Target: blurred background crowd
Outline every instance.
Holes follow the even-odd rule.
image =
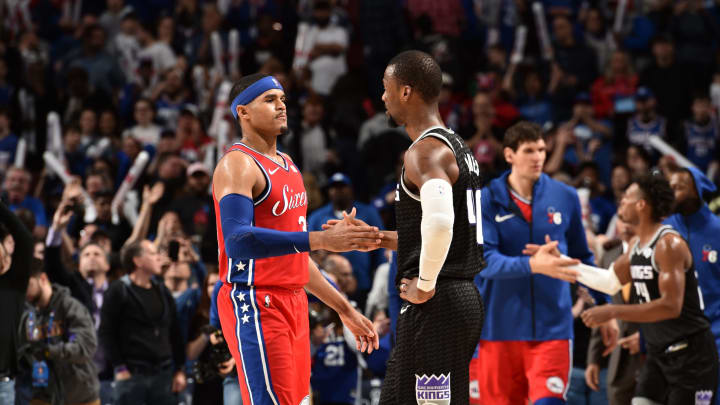
[[[718,111],[720,109],[720,0],[6,0],[0,4],[0,173],[2,199],[33,234],[35,256],[45,257],[45,271],[52,282],[65,285],[93,316],[95,328],[101,331],[96,358],[102,403],[112,403],[113,349],[103,341],[103,295],[109,283],[137,267],[152,267],[120,256],[121,248],[146,242],[158,251],[160,267],[158,277],[173,295],[182,355],[168,351],[168,359],[187,361],[186,380],[195,387],[194,403],[217,403],[217,397],[197,393],[222,392],[222,376],[232,385],[232,364],[213,356],[224,372],[201,376],[191,364],[217,340],[209,329],[212,289],[218,278],[215,215],[209,187],[214,164],[224,149],[241,138],[227,107],[228,85],[247,73],[273,74],[286,89],[289,132],[277,141],[303,171],[309,201],[309,231],[357,206],[358,217],[379,228],[394,229],[394,193],[403,151],[411,143],[401,128],[390,128],[382,102],[382,72],[390,58],[406,48],[430,53],[444,70],[439,107],[445,124],[466,139],[488,181],[507,169],[502,154],[503,131],[521,119],[540,124],[545,132],[548,151],[545,172],[582,190],[585,224],[592,246],[602,251],[602,244],[619,236],[614,216],[619,198],[633,176],[655,167],[669,172],[682,155],[714,181],[718,179]],[[312,255],[336,286],[376,322],[383,337],[383,350],[366,359],[347,346],[338,320],[315,302],[311,316],[313,387],[318,403],[372,403],[376,400],[391,344],[387,302],[389,256],[384,252]],[[188,404],[193,390],[172,380],[179,400]],[[82,260],[88,244],[99,248],[100,258]],[[709,196],[711,210],[720,211],[720,199]],[[4,240],[12,232],[0,224]],[[214,389],[197,388],[210,381]]]

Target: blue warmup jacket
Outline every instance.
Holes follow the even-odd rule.
[[[718,250],[720,250],[720,219],[710,211],[704,203],[699,210],[688,216],[680,214],[674,214],[663,222],[674,227],[688,243],[690,248],[696,273],[704,304],[704,312],[710,321],[712,331],[716,339],[716,343],[720,348],[720,262],[718,256]],[[715,191],[715,185],[701,172],[694,168],[688,168],[693,178],[698,194],[702,199],[703,191]]]
[[[488,265],[475,279],[484,301],[486,318],[482,333],[482,340],[503,341],[507,340],[526,341],[541,341],[573,338],[572,304],[569,283],[541,275],[531,274],[528,256],[523,255],[522,251],[527,243],[544,244],[546,234],[559,242],[559,251],[590,265],[595,265],[593,255],[588,247],[581,218],[581,208],[577,194],[574,189],[543,174],[534,186],[532,201],[532,224],[528,223],[510,197],[507,183],[508,171],[482,189],[482,219],[484,242],[484,257]]]

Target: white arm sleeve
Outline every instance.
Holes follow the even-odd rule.
[[[420,191],[420,195],[422,211],[421,230],[422,245],[420,255],[418,289],[428,292],[435,287],[438,275],[445,261],[452,240],[453,232],[454,217],[452,187],[447,181],[440,179],[431,179],[424,183]]]
[[[587,265],[583,263],[579,264],[574,266],[567,266],[571,269],[577,270],[579,274],[577,281],[595,290],[602,292],[612,296],[621,290],[622,286],[614,270],[614,266],[612,264],[608,270]]]

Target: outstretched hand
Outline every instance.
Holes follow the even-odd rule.
[[[337,225],[344,222],[350,225],[367,227],[371,227],[366,222],[356,217],[356,210],[354,207],[350,214],[343,212],[343,219],[331,219],[321,226],[323,230],[328,230]],[[367,252],[382,248],[386,248],[394,250],[398,249],[393,244],[393,238],[389,237],[388,232],[384,231],[380,231],[380,237],[381,241],[379,245],[374,245],[369,247],[354,249],[355,250],[363,252]]]
[[[326,250],[338,252],[351,251],[349,250],[368,251],[379,248],[383,235],[377,227],[373,227],[355,218],[356,210],[354,207],[349,215],[345,213],[343,220],[338,220],[328,227],[323,226],[323,246]]]
[[[344,326],[348,328],[355,337],[357,350],[361,352],[366,352],[369,354],[379,348],[379,336],[375,327],[371,321],[354,309],[352,309],[348,312],[339,314],[341,320]]]
[[[579,275],[578,271],[568,267],[579,264],[580,260],[562,257],[558,249],[558,241],[552,241],[548,235],[546,235],[546,243],[541,246],[532,244],[528,244],[523,252],[527,254],[532,254],[529,262],[532,273],[543,274],[550,277],[570,282],[576,282]]]

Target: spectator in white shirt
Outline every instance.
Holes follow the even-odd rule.
[[[144,145],[157,145],[160,137],[161,128],[153,122],[155,113],[153,104],[149,99],[141,98],[135,103],[134,110],[134,117],[137,124],[127,130],[123,134],[123,138],[130,136],[139,141]]]
[[[158,76],[169,69],[175,66],[177,61],[176,57],[172,49],[167,43],[156,40],[155,31],[156,27],[149,25],[140,25],[137,34],[137,38],[142,48],[138,54],[139,60],[148,59],[152,61],[154,76]]]
[[[345,54],[349,41],[347,30],[331,19],[331,4],[326,0],[319,0],[314,2],[313,15],[313,21],[309,23],[304,22],[299,24],[295,49],[296,55],[294,62],[294,69],[298,71],[309,69],[312,75],[310,83],[312,90],[321,95],[328,95],[338,78],[347,72],[347,66]]]

